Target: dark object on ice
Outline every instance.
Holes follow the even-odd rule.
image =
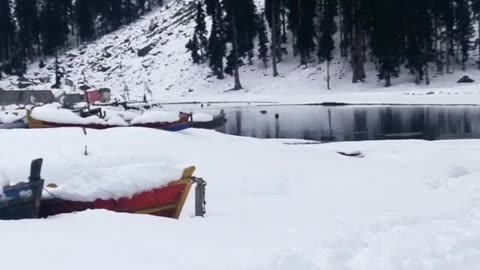
[[[363,158],[365,156],[362,152],[358,151],[353,152],[349,153],[343,152],[338,151],[337,153],[344,156],[350,157]]]
[[[466,75],[464,76],[457,81],[457,83],[472,83],[476,81],[472,79],[468,76]]]
[[[260,113],[263,114],[267,114],[267,110],[261,110]]]
[[[275,115],[275,119],[279,119],[279,114],[277,112]]]
[[[7,186],[3,188],[3,195],[0,196],[0,220],[8,220],[31,219],[38,218],[41,202],[42,193],[44,181],[41,177],[41,170],[43,159],[37,159],[31,162],[31,168],[29,182],[25,183],[21,183],[11,186]]]

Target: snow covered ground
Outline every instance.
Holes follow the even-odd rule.
[[[102,131],[89,130],[86,137],[80,129],[0,130],[0,177],[11,181],[27,179],[29,160],[40,157],[45,158],[43,176],[48,183],[56,183],[79,176],[82,171],[130,165],[121,173],[135,175],[135,170],[128,172],[128,168],[156,163],[175,164],[180,167],[197,165],[196,176],[204,177],[207,182],[207,218],[193,218],[193,193],[179,220],[96,211],[64,215],[41,220],[0,221],[0,264],[2,269],[133,269],[266,269],[329,269],[333,270],[362,269],[477,269],[480,264],[480,190],[478,161],[480,157],[480,141],[392,141],[326,144],[320,145],[287,145],[288,140],[262,140],[230,136],[210,131],[192,129],[176,133],[137,128],[119,128]],[[353,158],[340,155],[336,151],[363,151],[365,158]],[[88,145],[89,156],[84,155],[84,145]]]
[[[394,87],[384,88],[381,82],[377,81],[376,72],[373,65],[366,64],[367,77],[366,83],[351,84],[351,68],[347,60],[336,57],[331,66],[332,90],[326,90],[326,64],[311,63],[308,67],[299,66],[299,59],[293,56],[290,45],[285,45],[289,53],[279,65],[280,78],[271,78],[271,68],[265,68],[259,59],[254,59],[253,65],[244,65],[240,70],[242,83],[245,89],[237,92],[228,92],[233,86],[233,79],[228,75],[224,81],[210,76],[210,71],[207,64],[193,65],[185,47],[193,31],[195,10],[194,0],[171,0],[168,5],[146,15],[140,20],[89,44],[83,44],[66,52],[58,58],[69,79],[79,86],[85,79],[90,86],[111,88],[115,97],[121,98],[126,95],[125,88],[129,89],[128,95],[133,99],[142,99],[147,85],[151,93],[147,98],[164,102],[253,101],[262,101],[286,103],[313,103],[332,102],[362,104],[480,104],[480,72],[472,61],[468,66],[467,74],[476,81],[473,85],[463,86],[456,83],[459,78],[466,74],[457,67],[454,73],[440,76],[432,69],[431,74],[432,84],[428,86],[422,85],[415,85],[413,76],[403,69],[401,76],[393,80]],[[31,84],[28,89],[47,89],[54,83],[53,58],[45,59],[46,67],[40,69],[38,60],[30,64],[26,76],[29,83],[12,76],[0,81],[0,89],[12,90],[17,89],[19,84]],[[264,0],[257,0],[257,5],[261,11]],[[66,86],[66,91],[73,91]]]

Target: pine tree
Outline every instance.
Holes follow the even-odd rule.
[[[92,2],[93,0],[77,0],[75,4],[76,22],[81,42],[82,41],[90,41],[95,37],[94,20],[95,13],[94,12],[94,6]]]
[[[12,51],[14,47],[15,35],[15,25],[14,25],[10,7],[10,0],[0,0],[0,60],[0,66],[2,66],[2,60],[6,62],[10,60],[12,56]],[[0,71],[0,77],[1,75],[1,69]]]
[[[17,0],[15,7],[15,17],[16,17],[19,29],[18,33],[20,46],[21,50],[21,56],[25,56],[32,60],[35,54],[34,47],[39,45],[39,32],[38,7],[37,0]]]
[[[439,15],[442,21],[442,26],[445,30],[446,48],[445,50],[446,54],[446,69],[447,73],[451,73],[451,60],[453,56],[454,58],[455,52],[455,26],[456,22],[454,5],[454,0],[439,0],[438,3],[440,15]]]
[[[68,38],[68,15],[63,13],[69,9],[65,6],[65,1],[61,0],[45,0],[45,5],[41,11],[40,20],[42,43],[44,53],[49,54],[53,54],[61,47],[65,46]]]
[[[220,4],[217,0],[215,3],[215,8],[213,13],[212,22],[212,29],[209,37],[207,54],[209,58],[209,65],[212,70],[214,75],[219,79],[224,79],[223,66],[223,59],[225,56],[226,46],[226,42],[224,25],[223,18],[221,10]]]
[[[273,78],[278,76],[277,62],[279,62],[280,58],[279,56],[281,53],[279,49],[280,45],[279,36],[280,31],[279,20],[279,10],[280,0],[265,0],[265,7],[266,17],[271,29],[271,36],[272,40],[270,49],[272,62]]]
[[[269,39],[268,41],[267,31],[265,23],[265,14],[262,13],[261,15],[258,15],[256,19],[258,32],[259,33],[258,48],[258,58],[261,59],[266,69],[268,66],[268,45]]]
[[[196,34],[194,34],[193,38],[187,42],[186,47],[191,53],[192,60],[194,64],[199,64],[201,61],[201,57],[199,53],[199,43]]]
[[[418,85],[427,75],[427,84],[428,82],[428,63],[433,57],[433,41],[432,37],[434,32],[433,25],[433,19],[431,14],[433,14],[433,7],[429,0],[408,1],[404,11],[405,25],[406,45],[405,54],[407,61],[406,67],[410,69],[411,73],[415,75],[415,81]]]
[[[314,36],[315,38],[315,32],[313,20],[315,15],[315,0],[303,0],[299,2],[299,20],[297,42],[297,47],[300,53],[301,59],[301,64],[306,65],[310,59],[311,53],[315,47]]]
[[[385,86],[387,87],[391,86],[391,79],[398,76],[399,71],[401,48],[401,43],[402,37],[401,32],[401,21],[400,14],[394,11],[400,10],[398,0],[373,0],[373,13],[372,46],[372,50],[373,54],[377,59],[380,66],[379,71],[378,78],[385,81]]]
[[[321,10],[320,18],[320,33],[316,33],[320,36],[318,46],[317,55],[320,61],[320,62],[327,61],[327,89],[330,90],[330,63],[333,59],[333,51],[335,47],[333,36],[336,32],[335,17],[337,14],[337,4],[338,4],[336,0],[324,0],[323,2],[324,6]]]
[[[297,43],[298,32],[299,18],[299,9],[298,11],[299,5],[299,0],[283,0],[287,9],[288,9],[288,17],[287,15],[288,26],[289,30],[292,32],[292,44],[294,55],[295,56],[296,56],[298,52]]]
[[[233,0],[223,0],[224,7],[226,12],[227,31],[227,35],[228,41],[230,41],[232,45],[232,49],[229,55],[227,63],[228,69],[233,70],[234,78],[234,86],[233,90],[239,90],[243,88],[240,82],[239,67],[239,62],[241,46],[242,41],[239,37],[240,25],[237,23],[242,6],[240,2]]]
[[[477,33],[480,33],[480,0],[472,0],[472,9],[473,13],[476,17],[477,23]],[[478,55],[477,66],[479,70],[480,68],[480,35],[477,35],[476,43],[478,51]]]
[[[122,0],[122,7],[121,5],[122,12],[121,10],[122,18],[122,23],[128,23],[126,24],[133,22],[137,17],[137,8],[136,4],[133,3],[132,0]],[[117,0],[119,1],[121,0]]]
[[[460,47],[461,52],[461,56],[462,70],[466,70],[466,63],[469,57],[469,51],[471,47],[471,40],[473,36],[474,31],[471,19],[471,14],[468,0],[455,0],[456,4],[455,7],[456,27],[455,38],[457,43]]]
[[[138,5],[137,9],[139,10],[140,14],[144,14],[145,13],[146,5],[146,0],[137,0],[137,7]]]
[[[197,4],[196,23],[194,34],[197,37],[199,46],[198,45],[200,52],[201,60],[203,63],[203,60],[206,56],[206,52],[208,44],[207,32],[205,18],[205,12],[203,8],[203,5],[200,0]]]
[[[206,8],[207,15],[212,16],[214,16],[215,15],[215,11],[218,4],[218,0],[205,0]]]
[[[365,56],[362,49],[366,26],[365,27],[366,16],[365,12],[366,6],[366,0],[354,0],[351,2],[344,3],[353,5],[352,7],[344,6],[343,9],[351,12],[351,39],[351,43],[350,48],[351,52],[352,78],[352,83],[362,82],[366,78],[366,74],[364,68],[364,60]],[[374,3],[379,0],[369,0]],[[345,18],[349,18],[347,14]],[[370,12],[374,12],[373,10]]]

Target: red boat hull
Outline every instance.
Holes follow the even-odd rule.
[[[81,202],[58,199],[46,199],[41,201],[40,217],[46,217],[54,215],[83,211],[91,209],[103,209],[118,212],[144,214],[173,218],[178,219],[192,184],[191,179],[195,167],[186,168],[181,179],[171,183],[167,186],[144,192],[137,194],[130,198],[121,198],[117,200],[104,200],[98,199],[92,202]]]

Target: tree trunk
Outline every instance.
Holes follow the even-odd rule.
[[[477,65],[478,63],[478,67],[480,70],[480,37],[479,39],[479,43],[478,47],[479,45],[478,51],[479,49],[479,59]],[[477,33],[480,33],[480,12],[479,10],[478,17],[478,30],[479,32]]]
[[[273,77],[277,77],[279,74],[278,75],[277,64],[277,30],[277,25],[275,13],[275,1],[277,0],[273,0],[271,1],[272,5],[272,9],[271,7],[272,13],[272,25],[271,29],[272,33],[271,55],[272,60],[273,76]]]
[[[419,85],[420,83],[420,71],[416,69],[415,72],[415,84]]]
[[[430,83],[429,70],[428,61],[425,65],[425,81],[426,85],[429,85]]]
[[[317,45],[317,51],[318,53],[321,49],[321,11],[321,0],[317,0],[316,3],[316,14],[317,12],[316,21],[316,27]],[[320,63],[320,58],[317,58],[318,62]]]
[[[344,27],[343,10],[341,4],[339,6],[339,16],[338,14],[339,20],[339,29],[340,45],[340,49],[341,57],[345,57],[346,55],[345,47],[344,30],[345,30]]]
[[[385,76],[385,87],[390,87],[391,85],[391,77],[389,72],[387,72]]]
[[[330,60],[327,60],[327,90],[330,90]]]
[[[234,62],[234,79],[235,81],[233,90],[239,90],[243,88],[240,82],[238,66],[238,41],[237,32],[236,19],[236,15],[234,10],[232,10],[231,13],[231,18],[233,37],[233,42]]]
[[[450,42],[448,41],[447,40],[446,56],[446,72],[447,74],[450,73]]]
[[[352,43],[351,47],[353,76],[352,81],[354,83],[361,81],[366,78],[365,71],[363,65],[363,58],[362,53],[363,39],[361,33],[361,19],[359,14],[360,6],[360,0],[356,0],[356,4],[353,8],[352,25]]]
[[[282,5],[282,43],[287,43],[287,39],[286,22],[285,13],[286,13],[285,9],[285,5],[283,3]]]

